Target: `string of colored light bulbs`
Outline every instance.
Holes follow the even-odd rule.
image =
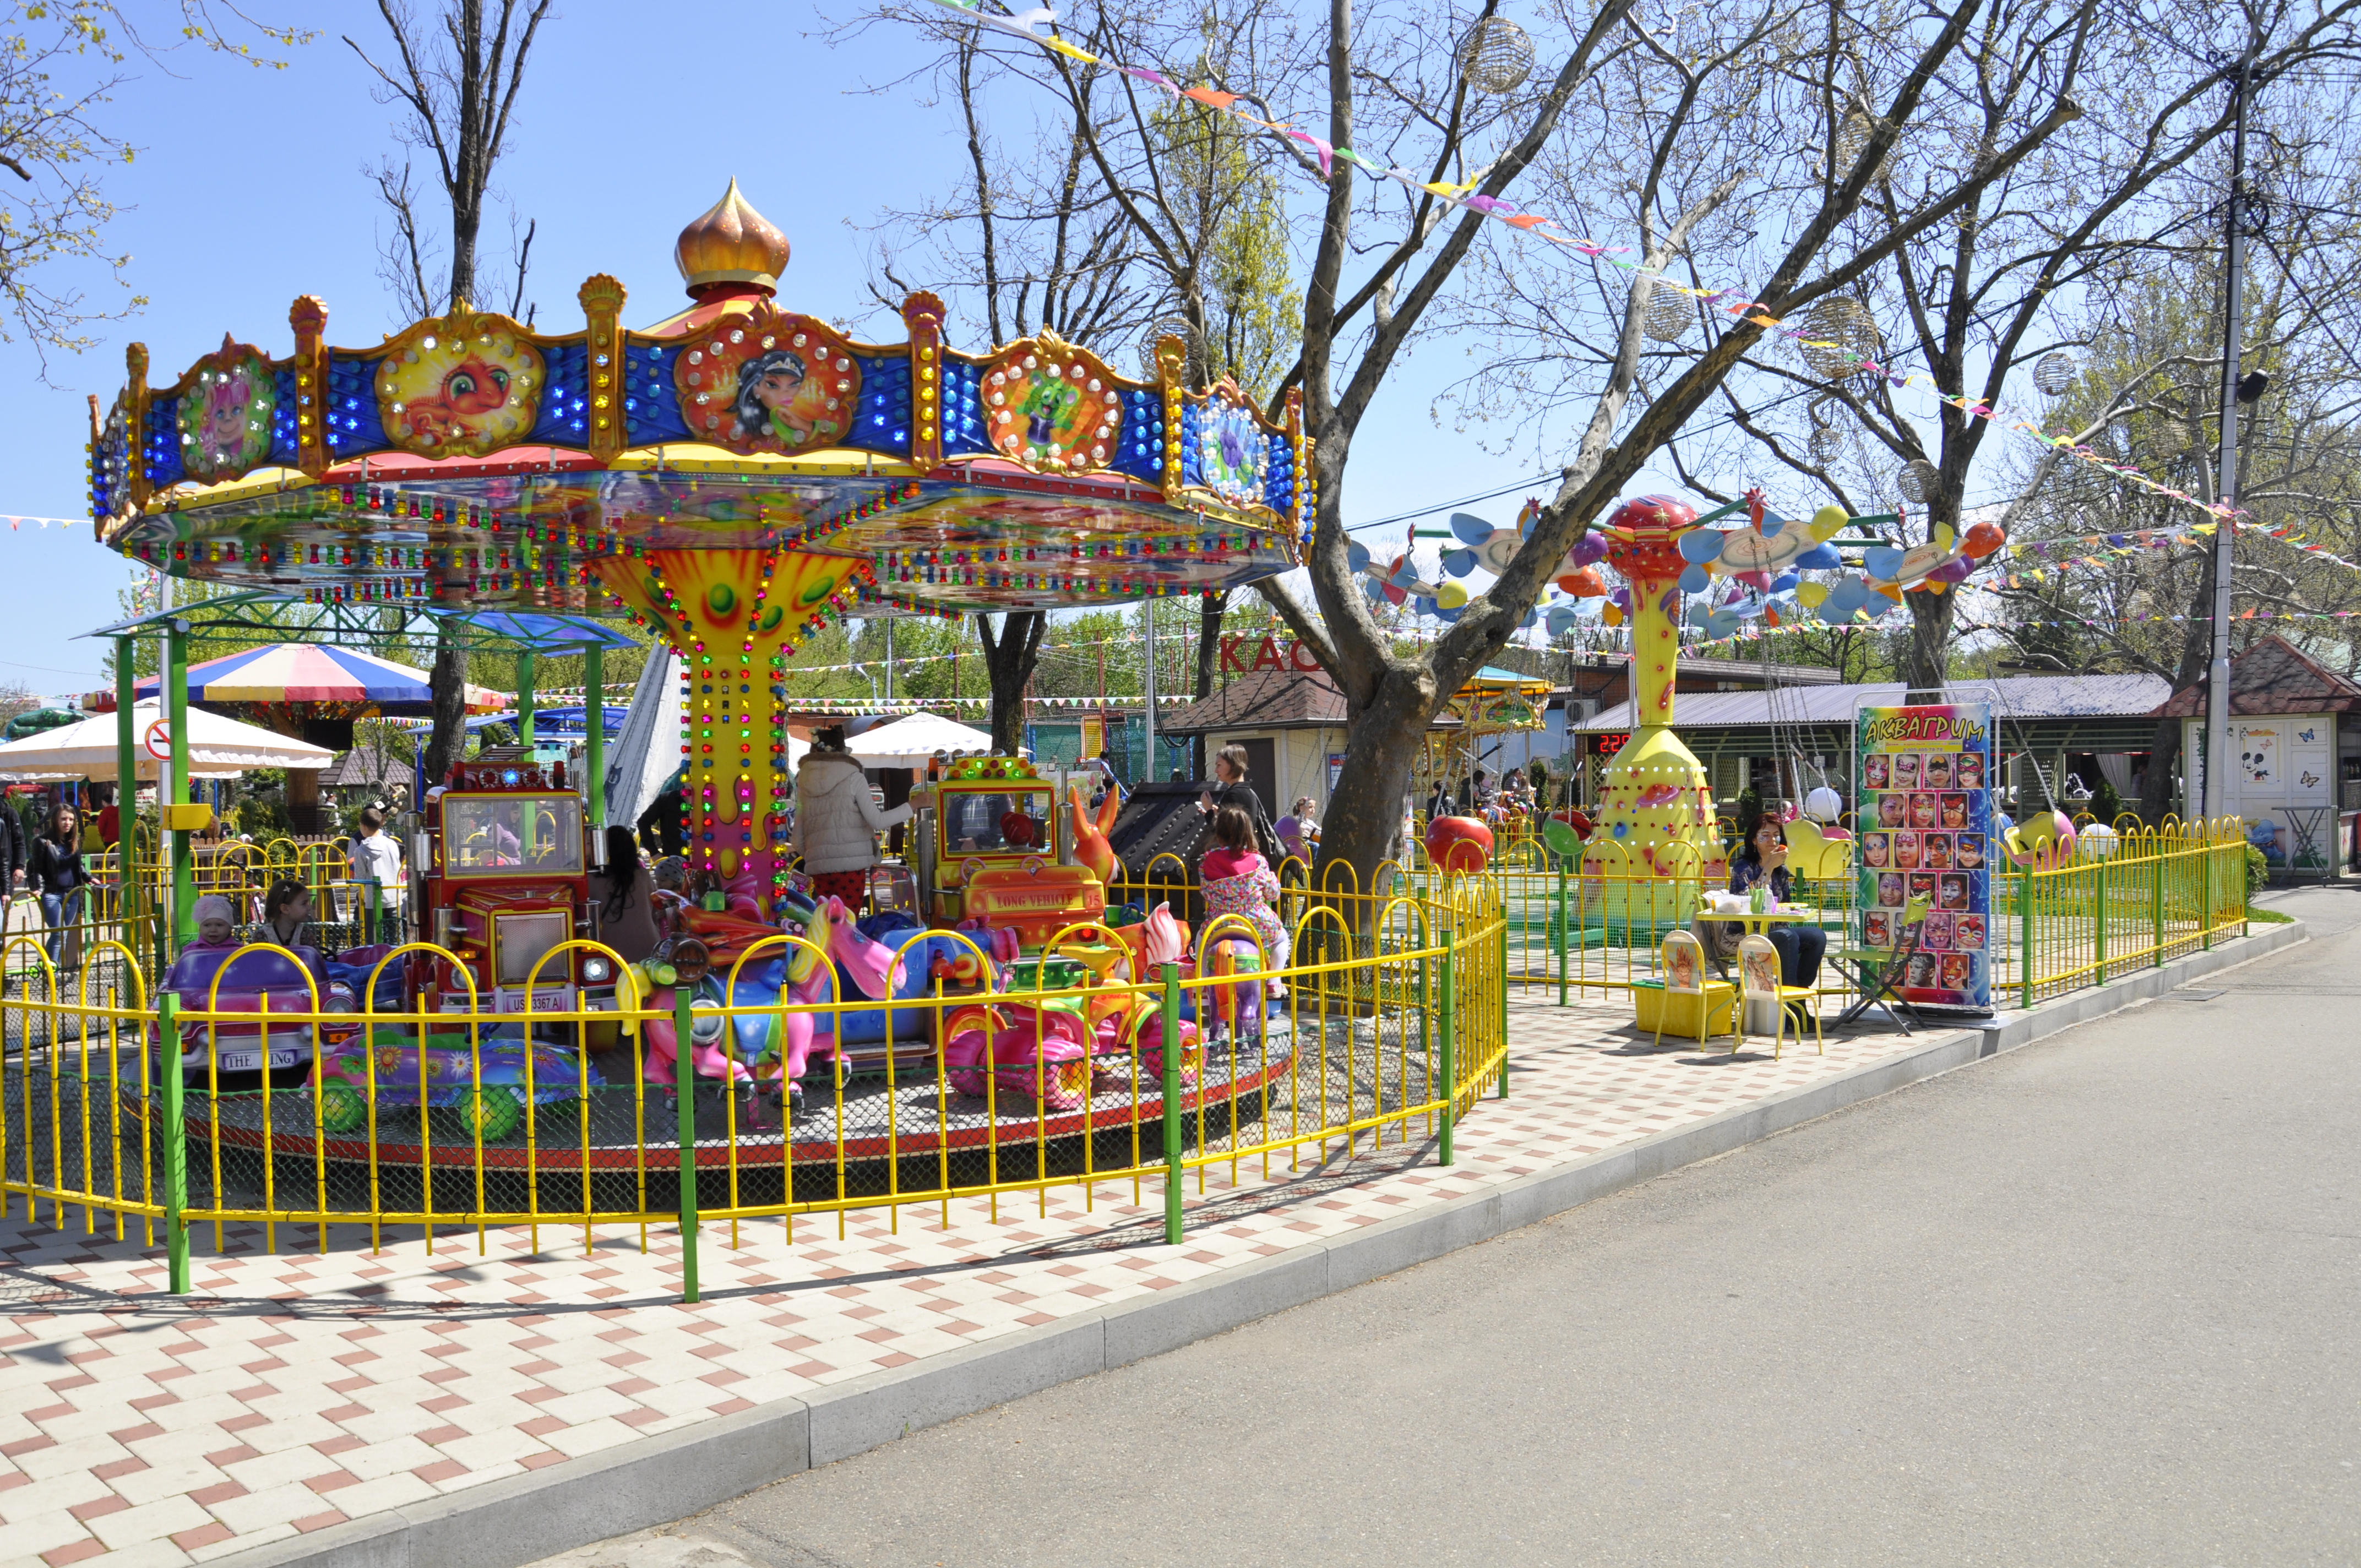
[[[1096,56],[1058,37],[1032,30],[1032,23],[1055,24],[1055,12],[1039,6],[1018,16],[995,15],[961,0],[932,0],[933,4],[992,28],[1087,64],[1111,70],[1177,98],[1185,98],[1310,148],[1324,179],[1332,178],[1335,162],[1349,162],[1367,173],[1434,196],[1450,206],[1477,213],[1524,233],[1569,248],[1721,310],[1805,347],[1826,349],[1851,357],[1850,370],[1876,376],[1901,390],[1922,382],[1931,396],[1971,417],[2006,422],[2010,429],[2178,503],[2192,506],[2218,518],[2237,518],[2241,510],[2212,503],[2149,477],[2133,466],[2118,463],[2066,435],[2050,435],[2016,409],[1942,392],[1931,376],[1922,371],[1900,375],[1855,352],[1849,345],[1811,337],[1757,310],[1761,302],[1743,298],[1737,290],[1695,288],[1621,258],[1628,247],[1609,247],[1576,233],[1544,214],[1524,212],[1499,198],[1475,193],[1479,181],[1458,183],[1423,180],[1413,170],[1378,164],[1285,121],[1266,120],[1238,106],[1245,96],[1205,86],[1183,87],[1157,72]]]

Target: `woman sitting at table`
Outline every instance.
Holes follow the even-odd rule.
[[[1792,898],[1792,880],[1787,867],[1788,852],[1782,824],[1774,816],[1763,815],[1755,822],[1740,854],[1730,861],[1730,891],[1747,894],[1758,883],[1766,884],[1771,898],[1784,904]],[[1797,986],[1815,985],[1826,949],[1826,931],[1814,921],[1787,924],[1769,924],[1764,934],[1780,954],[1783,984]]]

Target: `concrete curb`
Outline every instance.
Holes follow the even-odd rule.
[[[2249,937],[2024,1012],[2001,1014],[1996,1027],[1917,1036],[1905,1053],[1613,1151],[1453,1201],[1086,1316],[994,1339],[907,1368],[884,1372],[478,1487],[212,1561],[230,1568],[508,1568],[696,1513],[787,1476],[1059,1384],[1143,1359],[1532,1224],[1645,1180],[2158,996],[2190,981],[2268,956],[2309,938],[2298,922],[2256,927]]]

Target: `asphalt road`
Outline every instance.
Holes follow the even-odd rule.
[[[1373,1564],[2227,1564],[2361,1563],[2361,1357],[2354,1342],[2361,1209],[2361,891],[2283,897],[2312,927],[2312,941],[2157,1002],[1846,1112],[1488,1244],[1147,1362],[1043,1393],[782,1483],[675,1526],[565,1555],[566,1568],[707,1568],[710,1565]]]

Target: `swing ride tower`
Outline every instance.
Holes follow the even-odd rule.
[[[1694,913],[1701,881],[1719,882],[1726,873],[1726,858],[1715,828],[1710,790],[1705,770],[1673,729],[1679,645],[1676,621],[1685,562],[1676,541],[1698,521],[1695,509],[1670,498],[1649,496],[1620,503],[1601,530],[1610,541],[1607,560],[1629,585],[1634,733],[1604,771],[1599,810],[1584,863],[1610,929],[1666,928],[1686,924]]]

